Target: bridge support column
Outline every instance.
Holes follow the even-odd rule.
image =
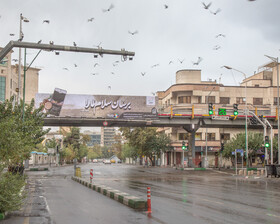
[[[191,167],[195,167],[195,134],[198,129],[199,129],[200,125],[198,124],[189,124],[191,125],[183,126],[183,130],[184,129],[189,133],[188,138],[188,147],[189,145],[188,151],[189,163],[187,164]]]

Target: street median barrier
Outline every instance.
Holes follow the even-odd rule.
[[[81,178],[72,176],[72,180],[73,180],[85,186],[102,194],[121,203],[131,208],[139,210],[143,210],[147,208],[147,201],[138,197],[130,195],[127,193],[122,192],[118,190],[113,189],[104,185],[100,185],[92,183],[89,182],[81,179]]]
[[[29,168],[29,171],[48,171],[48,168],[46,167],[41,167],[37,168]],[[28,170],[27,169],[27,171],[28,171]]]

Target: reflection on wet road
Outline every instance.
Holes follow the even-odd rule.
[[[152,198],[152,212],[153,220],[158,223],[261,223],[280,223],[280,210],[279,206],[280,196],[280,180],[269,180],[268,183],[264,177],[256,180],[237,178],[229,172],[203,171],[183,171],[170,168],[146,168],[127,165],[120,165],[88,164],[82,167],[82,175],[89,178],[89,169],[94,169],[94,181],[128,193],[146,198],[146,188],[151,186]]]

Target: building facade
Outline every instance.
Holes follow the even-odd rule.
[[[239,114],[244,113],[246,99],[248,109],[254,112],[258,111],[258,115],[276,115],[277,99],[277,70],[274,62],[261,67],[259,72],[243,80],[240,86],[225,86],[216,82],[216,80],[204,81],[201,80],[201,70],[181,70],[176,73],[176,83],[164,91],[157,92],[161,112],[165,113],[184,114],[191,114],[193,107],[196,114],[208,114],[208,103],[212,103],[214,107],[215,112],[218,113],[218,108],[225,108],[229,113],[233,114],[233,104],[238,104]],[[204,162],[207,149],[207,160],[210,167],[227,166],[231,166],[231,162],[220,159],[219,154],[221,143],[224,143],[238,133],[245,132],[245,123],[244,129],[232,128],[200,128],[196,131],[195,138],[195,147],[196,155],[194,160],[195,166],[200,166]],[[176,128],[164,128],[158,129],[171,137],[172,141],[173,150],[162,155],[161,164],[175,166],[181,166],[184,162],[187,166],[187,153],[184,153],[184,158],[183,160],[182,142],[188,140],[188,132],[182,128]],[[253,165],[260,165],[264,162],[261,155],[253,159]],[[263,133],[263,130],[247,130],[251,131]],[[274,130],[274,135],[277,135],[277,130]]]
[[[103,147],[104,146],[110,146],[115,143],[115,138],[116,132],[115,128],[111,127],[101,127],[101,144],[99,144]]]
[[[11,61],[12,51],[7,54],[7,55],[0,63],[0,101],[5,101],[6,99],[10,99],[11,96],[16,96],[17,98],[18,92],[19,90],[20,92],[20,96],[21,100],[23,98],[24,76],[24,69],[22,65],[21,68],[21,76],[20,80],[21,84],[20,87],[20,91],[18,88],[18,70],[19,66],[18,64],[12,65]],[[26,103],[30,103],[33,98],[35,98],[35,94],[38,93],[39,73],[40,69],[30,67],[26,72],[25,91],[25,99]],[[2,49],[1,47],[0,50]]]

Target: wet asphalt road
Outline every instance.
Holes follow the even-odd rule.
[[[29,181],[33,190],[32,200],[28,198],[28,202],[22,211],[13,214],[2,223],[54,223],[58,224],[63,223],[146,223],[269,223],[280,223],[280,179],[271,178],[249,179],[233,176],[231,172],[211,171],[183,171],[170,168],[145,168],[137,166],[118,164],[107,165],[90,163],[81,166],[83,177],[88,178],[90,169],[94,169],[94,182],[99,183],[142,198],[146,199],[146,188],[151,186],[152,200],[152,214],[149,218],[144,211],[136,211],[124,205],[85,187],[69,179],[73,173],[73,166],[54,168],[47,172],[29,172]]]

